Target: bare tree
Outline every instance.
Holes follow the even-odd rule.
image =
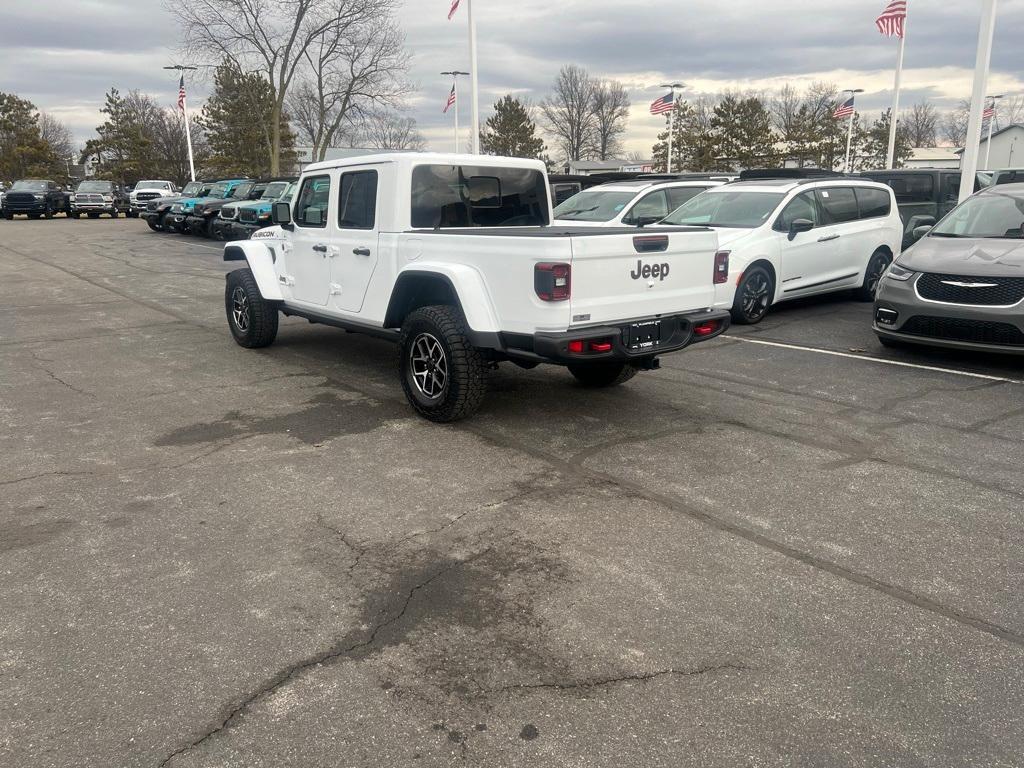
[[[407,116],[402,116],[391,110],[370,110],[364,114],[356,133],[364,146],[379,149],[414,151],[422,151],[426,146],[425,140],[417,128],[415,119]]]
[[[67,161],[74,152],[74,142],[70,129],[62,122],[51,114],[40,112],[38,122],[40,137],[43,142],[47,144],[62,161]]]
[[[594,82],[585,69],[574,65],[567,65],[562,67],[554,83],[553,93],[539,104],[543,123],[566,159],[570,161],[589,159],[598,155],[597,120],[594,108]]]
[[[807,103],[805,97],[801,94],[791,84],[785,84],[777,94],[766,102],[771,114],[773,126],[785,142],[797,138],[803,126],[803,114],[800,109]]]
[[[376,108],[394,105],[409,89],[402,77],[406,71],[408,58],[404,48],[404,39],[396,24],[386,17],[352,24],[344,39],[333,33],[321,35],[305,54],[310,72],[292,91],[288,101],[289,109],[306,140],[311,144],[314,160],[324,160],[327,147],[334,146],[359,118],[361,114]]]
[[[996,115],[996,127],[1003,127],[1024,122],[1024,96],[1020,95],[1016,95],[1006,97],[998,101]]]
[[[627,92],[620,82],[611,80],[599,80],[592,83],[592,105],[595,122],[595,139],[597,158],[603,160],[617,157],[622,153],[621,135],[626,132],[630,103]]]
[[[900,122],[907,131],[909,140],[912,147],[926,147],[935,146],[937,141],[939,116],[934,106],[925,100],[913,105],[911,109],[903,113]]]
[[[167,0],[168,7],[184,28],[184,50],[211,65],[228,60],[242,72],[258,72],[269,81],[272,97],[272,108],[269,120],[271,135],[271,174],[280,174],[281,136],[281,119],[289,94],[304,64],[316,59],[323,48],[334,51],[335,60],[340,59],[347,47],[360,38],[352,32],[393,20],[397,0],[176,0],[173,4]]]
[[[961,100],[957,107],[946,114],[941,123],[940,127],[942,138],[950,144],[956,147],[963,147],[966,141],[970,106],[969,100]]]

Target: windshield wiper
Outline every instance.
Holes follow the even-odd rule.
[[[965,235],[961,235],[953,233],[937,232],[932,231],[927,235],[933,237],[958,238],[965,238],[969,236]]]
[[[593,206],[593,207],[582,209],[575,209],[558,215],[557,218],[562,218],[579,214],[591,212],[597,209],[600,206]]]

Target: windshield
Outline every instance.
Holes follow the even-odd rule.
[[[186,197],[193,196],[198,196],[208,191],[209,187],[200,182],[193,181],[186,184],[181,194]]]
[[[580,221],[599,222],[609,221],[618,215],[637,194],[632,191],[619,191],[591,189],[576,194],[566,200],[554,209],[554,218]]]
[[[728,228],[756,228],[770,219],[773,213],[785,196],[783,193],[730,190],[724,188],[720,191],[709,190],[695,197],[668,215],[659,223],[677,225],[698,225]]]
[[[228,185],[224,182],[220,182],[212,185],[205,194],[204,196],[207,196],[217,198],[224,198],[227,194]]]
[[[244,183],[235,187],[231,194],[231,198],[242,199],[247,198],[256,185],[252,183]]]
[[[112,188],[112,183],[107,181],[83,181],[78,186],[76,192],[109,192]]]
[[[134,189],[167,189],[169,186],[168,182],[153,180],[148,180],[144,181],[140,181],[135,185]]]
[[[21,180],[14,183],[11,188],[11,191],[46,191],[46,181],[28,180]]]
[[[1021,239],[1024,225],[1024,198],[998,193],[990,193],[974,196],[969,198],[945,217],[930,231],[929,236],[974,238],[1002,238]]]
[[[289,188],[289,182],[274,182],[269,184],[260,199],[269,200],[275,200],[281,198]]]

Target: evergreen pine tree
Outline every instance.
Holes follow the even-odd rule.
[[[530,115],[526,105],[512,95],[507,95],[494,104],[494,113],[487,119],[480,136],[481,150],[485,154],[536,159],[541,159],[545,152],[545,146],[543,140],[536,136],[536,126]]]

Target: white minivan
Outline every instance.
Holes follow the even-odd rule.
[[[717,287],[716,307],[730,309],[735,323],[760,323],[773,303],[829,292],[853,289],[858,299],[872,301],[880,278],[894,258],[900,254],[903,228],[891,187],[878,183],[844,177],[827,179],[769,179],[736,182],[711,189],[685,203],[662,220],[659,225],[703,225],[717,230],[721,250],[728,252],[730,279]]]
[[[553,224],[592,227],[616,227],[643,226],[657,222],[695,196],[708,189],[721,185],[725,181],[708,179],[692,180],[670,180],[636,179],[602,184],[577,193],[555,207]]]

